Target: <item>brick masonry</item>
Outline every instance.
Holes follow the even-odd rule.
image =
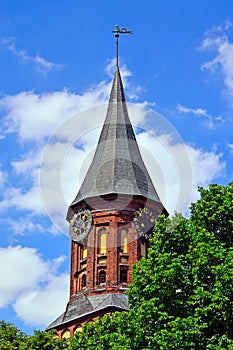
[[[146,255],[149,244],[148,240],[139,236],[134,221],[135,213],[138,209],[146,207],[152,212],[156,218],[161,214],[161,205],[155,202],[149,201],[142,197],[128,198],[124,196],[116,198],[109,196],[106,200],[106,207],[98,208],[95,199],[88,203],[92,216],[92,227],[86,239],[79,243],[72,241],[71,246],[70,292],[70,296],[68,306],[72,304],[81,295],[89,296],[106,295],[112,293],[116,294],[125,293],[132,281],[132,268],[144,254]],[[114,312],[114,308],[107,308],[96,313],[83,316],[56,327],[59,338],[66,334],[73,335],[76,329],[80,330],[84,323],[95,320],[104,314]],[[99,233],[102,229],[106,229],[106,251],[101,254],[99,244]],[[122,252],[120,233],[122,229],[127,230],[127,247],[126,252]],[[105,271],[106,277],[104,282],[100,284],[99,275],[100,271]],[[83,208],[87,208],[86,202],[72,209],[76,212]],[[121,272],[123,269],[125,274],[124,281],[121,280]],[[87,254],[83,251],[87,248]],[[109,207],[115,208],[110,211]],[[83,275],[85,275],[83,286]]]

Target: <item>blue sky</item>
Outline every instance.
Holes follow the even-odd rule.
[[[12,322],[25,331],[31,333],[33,329],[42,329],[63,311],[68,300],[70,243],[65,215],[68,206],[75,196],[90,161],[105,114],[114,68],[115,42],[112,32],[116,24],[134,31],[133,35],[120,36],[120,65],[129,107],[129,112],[147,166],[162,200],[169,211],[180,210],[186,215],[190,202],[198,198],[197,185],[206,186],[210,183],[228,184],[232,179],[233,136],[233,5],[231,0],[163,1],[96,1],[90,0],[79,2],[74,0],[22,1],[0,1],[0,119],[0,143],[1,147],[0,170],[0,281],[0,319]]]

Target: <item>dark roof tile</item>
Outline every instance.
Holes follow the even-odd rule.
[[[106,117],[94,156],[85,178],[75,199],[72,203],[71,208],[88,198],[96,197],[111,194],[120,194],[134,196],[142,196],[160,203],[160,200],[141,156],[138,146],[133,128],[128,115],[123,86],[119,69],[117,67],[115,72],[107,113]]]
[[[84,297],[79,298],[74,302],[68,304],[65,312],[49,325],[46,330],[52,329],[72,321],[74,320],[78,320],[82,318],[95,313],[95,312],[103,310],[110,307],[115,309],[117,311],[128,311],[128,297],[124,294],[103,294],[103,295]]]

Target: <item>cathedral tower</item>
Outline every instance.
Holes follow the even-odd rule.
[[[142,256],[146,256],[148,247],[148,240],[158,215],[163,214],[167,216],[167,212],[160,200],[141,156],[132,125],[129,119],[121,76],[118,64],[118,38],[120,33],[124,33],[128,31],[116,27],[117,51],[116,67],[106,117],[92,162],[77,195],[68,210],[67,219],[70,223],[71,249],[70,296],[65,312],[49,325],[48,329],[56,329],[59,337],[70,337],[77,331],[81,330],[84,323],[102,316],[106,313],[128,310],[126,291],[132,281],[132,267]]]

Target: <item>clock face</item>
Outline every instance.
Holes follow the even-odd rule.
[[[151,237],[152,233],[152,230],[155,224],[156,220],[156,219],[152,211],[146,207],[136,210],[134,220],[135,228],[136,228],[139,235],[144,237],[147,238]]]
[[[81,210],[74,214],[73,218],[70,221],[70,231],[69,229],[71,239],[76,242],[80,242],[86,237],[90,230],[92,225],[92,219],[91,212],[87,209],[83,209],[85,210]]]

